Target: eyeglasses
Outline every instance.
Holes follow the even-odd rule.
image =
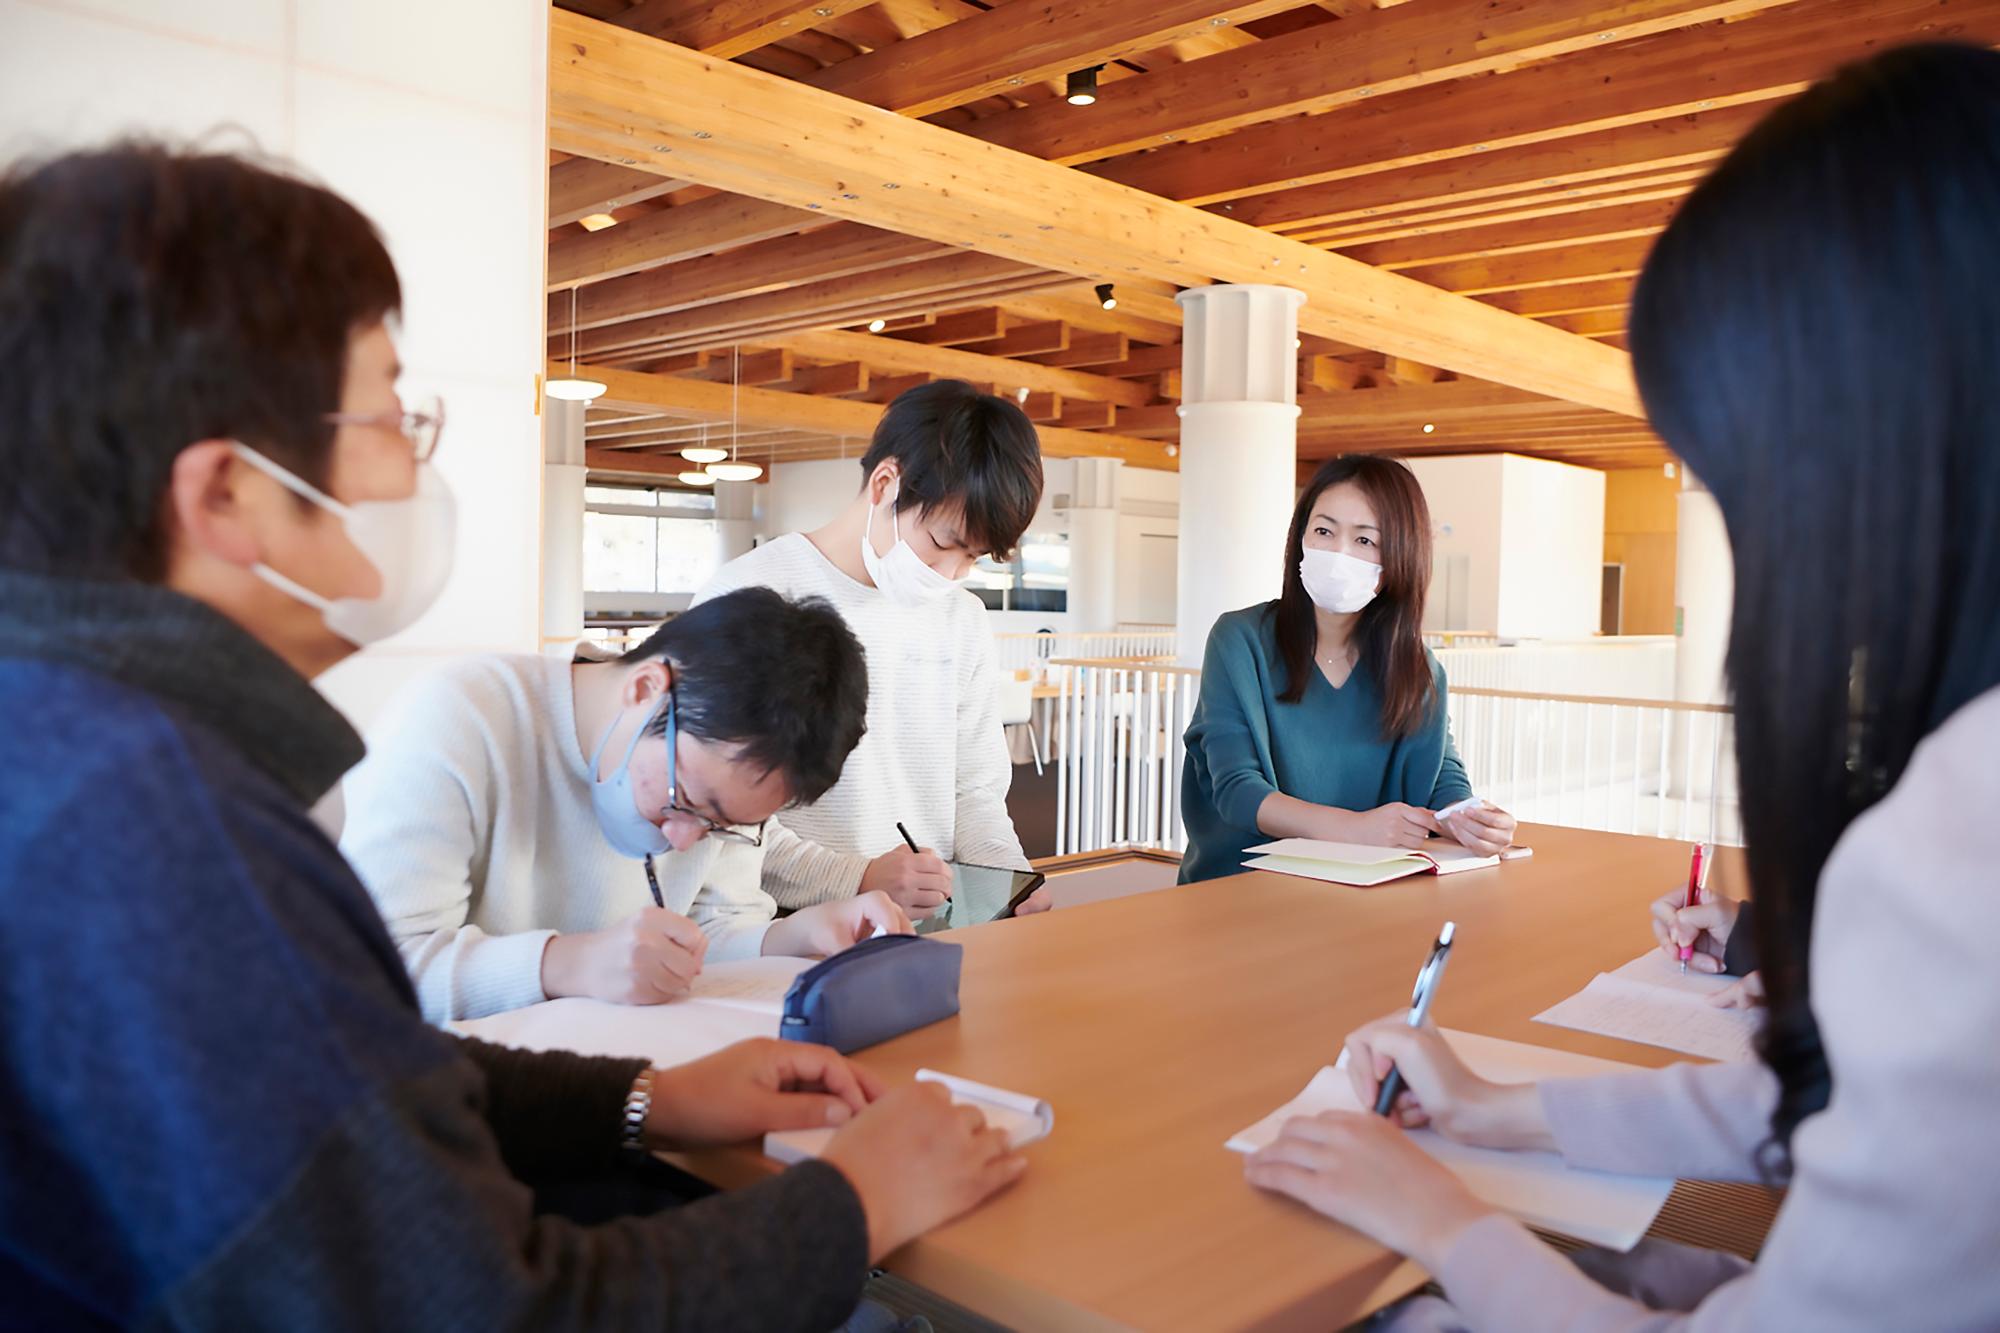
[[[432,396],[425,399],[414,409],[401,412],[355,413],[336,412],[324,414],[323,420],[329,423],[373,427],[398,432],[411,444],[416,462],[428,461],[435,453],[445,420],[443,403],[439,397]]]
[[[720,841],[755,847],[762,847],[766,821],[762,821],[749,831],[719,823],[680,804],[678,800],[677,773],[677,709],[670,685],[666,737],[669,764],[666,811],[695,821],[703,828],[704,834]]]

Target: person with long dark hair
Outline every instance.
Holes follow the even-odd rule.
[[[1289,1193],[1414,1257],[1440,1281],[1455,1309],[1405,1310],[1411,1326],[1492,1329],[2000,1329],[2000,1157],[1992,1145],[2000,1094],[2000,986],[1990,956],[2000,932],[2000,885],[1983,832],[2000,798],[2000,480],[2000,53],[1936,44],[1892,51],[1843,71],[1766,118],[1688,199],[1651,254],[1635,296],[1630,335],[1639,385],[1654,425],[1715,493],[1735,551],[1736,597],[1729,655],[1756,944],[1770,1004],[1757,1060],[1501,1089],[1470,1075],[1433,1033],[1377,1023],[1349,1038],[1350,1068],[1367,1103],[1392,1060],[1412,1088],[1390,1120],[1345,1114],[1298,1121],[1246,1167],[1252,1183]],[[1647,1241],[1630,1256],[1566,1261],[1475,1199],[1395,1128],[1425,1123],[1465,1143],[1559,1150],[1572,1165],[1680,1177],[1786,1180],[1790,1189],[1757,1264]]]
[[[1473,796],[1446,726],[1444,674],[1422,642],[1420,629],[1431,566],[1430,516],[1420,486],[1406,465],[1378,457],[1352,454],[1324,462],[1300,496],[1288,533],[1280,598],[1221,616],[1208,637],[1199,699],[1187,732],[1182,809],[1190,843],[1180,871],[1184,883],[1238,873],[1247,847],[1271,838],[1303,837],[1377,846],[1414,847],[1439,834],[1486,853],[1506,848],[1515,825],[1510,815],[1479,802],[1441,821],[1435,812]]]

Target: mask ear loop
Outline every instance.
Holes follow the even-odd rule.
[[[629,767],[630,760],[653,717],[657,715],[662,705],[671,707],[672,693],[670,688],[656,703],[639,725],[627,747],[620,765],[621,771]],[[593,784],[605,781],[597,776],[602,755],[616,729],[618,720],[616,716],[601,737],[591,756],[589,766]],[[669,721],[671,727],[672,715],[670,710]],[[672,781],[670,771],[670,787]]]

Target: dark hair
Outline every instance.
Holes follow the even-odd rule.
[[[784,776],[793,802],[814,802],[837,782],[846,759],[865,733],[868,684],[862,645],[830,603],[819,597],[791,601],[770,588],[754,587],[731,592],[681,613],[620,659],[626,663],[664,659],[673,670],[677,728],[704,740],[738,745],[738,757]],[[663,711],[652,720],[651,733],[663,733],[667,721]]]
[[[1630,335],[1640,388],[1654,425],[1716,496],[1736,558],[1734,620],[1728,656],[1756,937],[1771,1005],[1761,1053],[1781,1083],[1770,1147],[1775,1171],[1787,1169],[1792,1131],[1831,1098],[1831,1077],[1812,1010],[1808,961],[1818,876],[1843,831],[1897,782],[1920,739],[2000,678],[2000,406],[1992,382],[2000,357],[2000,53],[1936,44],[1898,49],[1845,69],[1767,117],[1691,195],[1655,246],[1635,293]]]
[[[940,380],[907,390],[892,401],[878,424],[861,464],[865,480],[886,458],[896,460],[899,476],[897,513],[914,508],[927,513],[942,504],[963,506],[964,538],[973,549],[996,554],[1011,553],[1032,520],[1044,488],[1040,448],[1034,426],[1015,402],[980,391],[961,380]]]
[[[1361,612],[1354,631],[1360,662],[1378,684],[1383,700],[1382,735],[1387,739],[1409,736],[1426,725],[1435,704],[1435,680],[1421,637],[1421,625],[1431,569],[1431,522],[1425,497],[1413,473],[1402,463],[1372,455],[1341,455],[1323,462],[1305,487],[1295,509],[1286,544],[1282,593],[1271,608],[1279,659],[1286,676],[1280,702],[1299,703],[1315,670],[1316,625],[1313,605],[1300,576],[1304,534],[1323,492],[1342,483],[1354,483],[1367,499],[1378,519],[1382,570],[1377,595]]]
[[[314,483],[322,481],[334,430],[321,416],[339,409],[350,339],[400,309],[398,276],[378,234],[361,212],[331,192],[234,156],[180,152],[159,145],[131,142],[14,167],[0,177],[0,414],[0,567],[92,577],[158,579],[163,567],[161,517],[174,459],[189,444],[208,438],[237,438]]]

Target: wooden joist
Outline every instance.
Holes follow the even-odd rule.
[[[556,147],[601,157],[633,155],[708,185],[876,225],[1041,267],[1080,274],[1133,275],[1164,283],[1281,282],[1307,291],[1301,329],[1528,390],[1637,416],[1641,411],[1627,356],[1617,350],[1279,236],[931,126],[560,11],[552,17],[551,130]]]
[[[642,0],[612,19],[623,26],[722,58],[732,58],[809,29],[869,4],[874,0]]]
[[[603,366],[589,366],[586,373],[609,386],[599,404],[636,411],[657,411],[710,422],[734,421],[751,428],[795,430],[868,439],[881,415],[882,405],[756,388],[733,389],[727,385],[667,376],[646,375]],[[1115,456],[1140,466],[1172,470],[1175,465],[1159,443],[1103,432],[1072,431],[1058,426],[1044,426],[1038,431],[1044,453],[1050,456]],[[550,374],[562,369],[552,362]]]
[[[900,373],[924,372],[937,377],[992,383],[1002,391],[1021,389],[1062,394],[1066,401],[1093,401],[1138,406],[1151,400],[1146,389],[1135,382],[988,354],[982,346],[965,349],[916,343],[888,337],[829,330],[790,334],[777,341],[801,358],[860,361],[872,369]]]

